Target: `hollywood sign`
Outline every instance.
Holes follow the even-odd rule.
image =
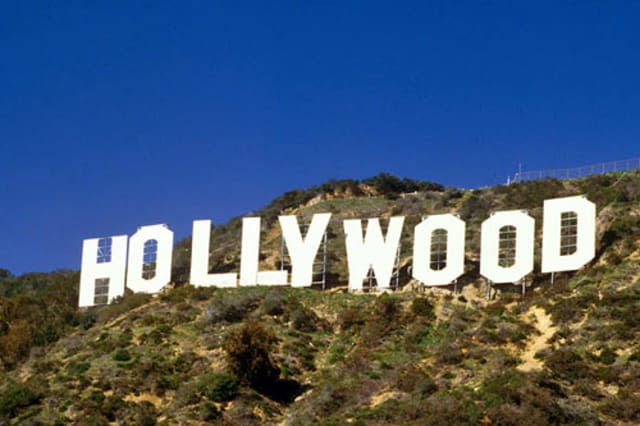
[[[83,240],[79,307],[95,306],[98,287],[104,292],[103,300],[110,301],[124,294],[125,285],[134,292],[157,293],[171,281],[173,233],[166,225],[142,226],[130,239],[125,235]],[[260,271],[258,266],[260,247],[260,217],[245,217],[242,222],[240,273],[209,273],[209,261],[211,221],[197,220],[193,222],[190,281],[191,285],[221,287],[290,285],[294,287],[310,287],[313,279],[313,264],[331,217],[330,213],[314,214],[304,238],[295,215],[279,216],[282,235],[291,259],[291,275],[286,270]],[[577,270],[595,257],[595,227],[596,205],[582,196],[544,200],[541,273],[550,273]],[[480,275],[494,283],[517,283],[534,270],[535,220],[524,211],[512,210],[493,213],[481,226]],[[412,277],[427,286],[450,285],[464,273],[466,223],[453,214],[426,216],[414,229]],[[368,219],[364,236],[360,218],[343,220],[349,276],[348,288],[352,291],[362,290],[364,280],[372,268],[379,289],[389,288],[405,217],[390,217],[386,236],[381,230],[379,219]],[[430,262],[434,233],[446,237],[445,264],[440,268],[433,268]],[[507,266],[500,260],[501,246],[500,235],[506,228],[511,233],[514,255]],[[562,221],[571,216],[572,251],[563,254],[562,242],[568,231]],[[156,263],[153,276],[145,276],[143,268],[151,262]]]

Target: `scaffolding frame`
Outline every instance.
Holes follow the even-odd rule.
[[[507,268],[512,266],[515,264],[516,256],[517,229],[511,225],[506,225],[499,229],[499,243],[498,262],[499,266]]]
[[[448,230],[440,228],[433,230],[430,243],[430,268],[435,271],[439,271],[445,269],[448,261]]]
[[[110,278],[97,278],[94,283],[94,305],[105,305],[109,303],[109,292]]]
[[[571,211],[572,212],[563,212],[561,216],[561,231],[560,254],[562,256],[574,254],[577,250],[578,217],[576,213]]]
[[[316,253],[312,268],[312,285],[320,285],[323,291],[326,289],[327,262],[328,258],[328,231],[325,229],[320,246],[321,256],[319,261],[318,258],[319,253]],[[291,258],[288,252],[284,238],[285,237],[281,237],[280,252],[280,271],[284,270],[291,271]],[[299,225],[303,235],[306,235],[309,227],[311,223],[304,223]]]
[[[400,241],[397,248],[394,265],[394,269],[391,278],[391,288],[395,291],[399,288],[400,272],[401,245],[401,241]],[[377,280],[374,272],[372,267],[370,267],[367,273],[366,279],[367,281],[367,291],[372,292],[377,289]],[[374,281],[376,282],[375,286],[373,285]]]

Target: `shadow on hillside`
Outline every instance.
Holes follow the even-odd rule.
[[[287,405],[292,403],[300,395],[310,387],[304,386],[294,380],[284,379],[280,379],[270,385],[262,386],[256,390],[268,398],[278,403]]]

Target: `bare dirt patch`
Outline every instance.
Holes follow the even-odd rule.
[[[516,368],[521,371],[526,372],[542,369],[543,364],[541,361],[535,358],[535,354],[541,350],[551,347],[548,341],[555,333],[558,329],[553,324],[551,316],[542,308],[533,305],[524,315],[526,319],[533,318],[532,325],[537,329],[540,334],[530,338],[526,347],[520,356],[522,363]]]

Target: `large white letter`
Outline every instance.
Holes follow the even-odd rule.
[[[465,222],[451,214],[442,214],[428,217],[415,227],[413,258],[413,277],[428,286],[448,285],[458,278],[464,271],[465,239]],[[444,261],[446,265],[443,269],[435,270],[431,267],[431,253],[433,233],[437,230],[446,230],[446,256]]]
[[[542,259],[542,272],[546,273],[577,270],[595,257],[596,221],[596,206],[583,196],[575,196],[548,200],[545,200],[544,205]],[[575,251],[571,254],[561,254],[562,233],[563,229],[562,222],[563,213],[574,213],[573,218],[568,220],[575,223],[566,223],[565,232],[570,234],[569,238],[575,237]],[[575,222],[577,220],[577,228]]]
[[[522,211],[506,211],[493,214],[490,218],[483,222],[481,230],[481,258],[480,273],[485,277],[495,283],[514,283],[520,280],[533,270],[535,220]],[[515,248],[515,257],[513,265],[507,267],[499,265],[500,251],[500,234],[503,227],[515,227]]]
[[[259,253],[260,243],[260,217],[252,217],[250,218],[243,218],[242,239],[240,274],[240,286],[265,285],[287,285],[287,270],[277,271],[266,271],[258,272]]]
[[[89,307],[101,303],[95,299],[104,299],[104,289],[107,295],[106,302],[111,302],[114,298],[124,295],[127,246],[127,235],[98,239],[88,239],[83,241],[83,248],[79,296],[79,307]],[[100,285],[97,294],[95,282],[99,280]]]
[[[390,217],[386,240],[381,231],[379,219],[368,219],[366,234],[363,243],[361,220],[357,219],[345,220],[344,226],[349,273],[349,290],[363,290],[363,280],[371,267],[373,269],[379,289],[389,288],[389,284],[393,273],[393,268],[401,235],[404,217]]]
[[[155,293],[159,291],[171,281],[171,272],[173,241],[173,232],[165,225],[142,226],[130,239],[127,279],[127,285],[133,292],[151,293]],[[145,264],[151,264],[155,263],[155,275],[148,279],[143,277],[143,269]]]
[[[312,220],[304,240],[301,235],[297,220],[295,216],[280,216],[279,219],[283,236],[292,263],[291,284],[294,287],[304,287],[311,286],[313,278],[313,264],[317,254],[318,249],[330,219],[331,213],[313,214]]]
[[[223,273],[209,274],[209,258],[210,242],[211,220],[199,220],[193,221],[192,244],[190,282],[192,285],[206,287],[210,286],[225,287],[236,287],[237,283],[237,273]]]

